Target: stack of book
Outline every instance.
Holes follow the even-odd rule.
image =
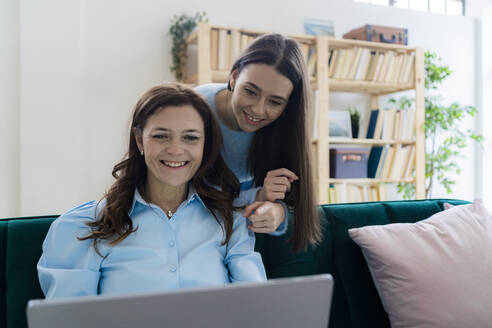
[[[408,178],[411,176],[413,166],[415,158],[415,144],[395,144],[391,145],[372,147],[369,157],[368,164],[368,178],[374,178],[398,180]],[[399,110],[394,109],[384,110],[380,110],[376,109],[371,111],[367,133],[367,138],[397,141],[402,141],[411,142],[415,136],[415,109]]]
[[[388,50],[377,50],[377,51],[362,47],[351,47],[349,48],[338,48],[330,50],[329,63],[329,77],[335,79],[342,79],[372,81],[390,83],[409,84],[414,81],[415,59],[415,52],[400,52]]]
[[[371,110],[367,132],[367,138],[373,139],[392,140],[398,141],[403,140],[409,141],[414,139],[415,135],[415,109],[408,109],[404,110],[396,109],[389,109],[383,110],[376,109]]]
[[[234,62],[245,49],[252,43],[254,39],[261,35],[260,33],[248,32],[236,29],[230,29],[212,28],[210,33],[211,65],[212,70],[218,70],[220,71],[229,70],[232,66]],[[311,64],[307,63],[310,70],[310,74],[314,76],[316,55],[313,47],[308,42],[299,42],[306,62],[309,57],[311,60]]]
[[[338,183],[331,183],[329,189],[329,203],[337,203],[358,202],[381,201],[386,200],[387,191],[386,190],[387,186],[383,184],[360,184]]]

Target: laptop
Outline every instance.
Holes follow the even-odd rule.
[[[316,275],[290,278],[274,279],[258,283],[239,283],[216,287],[204,287],[152,293],[89,296],[85,297],[29,301],[27,307],[28,327],[33,328],[56,328],[60,327],[83,328],[109,327],[134,328],[167,327],[171,328],[216,327],[250,328],[255,327],[308,328],[327,328],[333,288],[333,280],[330,274]]]

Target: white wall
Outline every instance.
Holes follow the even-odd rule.
[[[482,84],[478,96],[478,101],[477,105],[480,109],[479,116],[477,120],[477,127],[485,137],[485,140],[482,148],[477,149],[477,154],[483,156],[477,156],[477,181],[482,187],[482,194],[477,195],[482,197],[490,212],[492,208],[492,173],[490,169],[492,166],[492,130],[489,125],[492,121],[492,93],[489,91],[492,90],[492,44],[490,40],[492,33],[492,0],[476,0],[470,11],[478,17],[477,24],[479,31],[477,37],[480,42],[479,54],[480,64],[478,68],[477,80]]]
[[[11,197],[20,203],[19,215],[35,215],[60,213],[81,202],[99,198],[112,181],[110,174],[113,165],[123,157],[127,144],[127,131],[129,115],[139,96],[152,85],[174,79],[168,69],[171,59],[169,52],[170,42],[167,32],[173,15],[185,11],[189,14],[205,10],[213,24],[227,25],[297,34],[303,33],[302,17],[334,20],[337,36],[366,23],[409,27],[409,44],[436,50],[455,71],[442,90],[447,100],[471,104],[477,103],[475,91],[476,26],[472,18],[447,16],[355,3],[350,0],[325,1],[307,0],[302,2],[290,0],[264,1],[252,0],[233,9],[230,2],[216,0],[204,2],[184,0],[178,2],[150,0],[135,1],[123,0],[48,0],[44,1],[22,0],[20,4],[18,22],[9,24],[7,34],[20,45],[20,56],[1,57],[1,67],[20,61],[20,73],[8,75],[13,88],[1,91],[0,99],[7,95],[13,105],[2,107],[2,115],[7,108],[10,125],[14,125],[20,133],[20,139],[15,137],[0,141],[2,147],[9,147],[11,153],[20,149],[20,162],[1,171],[2,185],[5,177],[16,176],[16,167],[20,167],[20,195],[16,197],[17,180],[7,180],[2,190],[2,200]],[[458,186],[453,197],[472,199],[476,193],[473,172],[473,148],[469,148],[468,159],[461,162],[464,173],[458,179]],[[341,95],[332,97],[333,104],[345,105],[346,100]],[[5,209],[0,207],[0,217],[11,215]],[[15,0],[8,0],[13,8],[8,13],[15,13]],[[20,94],[20,100],[16,103],[16,94]],[[15,125],[19,112],[20,122]],[[436,191],[435,197],[443,195]]]
[[[0,2],[0,113],[0,184],[1,188],[0,197],[0,217],[11,217],[16,216],[19,212],[19,141],[19,36],[19,9],[17,0],[5,0]]]

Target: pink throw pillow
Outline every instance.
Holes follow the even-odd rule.
[[[391,224],[379,226],[368,226],[349,230],[350,237],[361,247],[384,307],[389,316],[392,327],[442,327],[453,328],[492,327],[492,218],[481,201],[477,200],[472,204],[456,206],[436,214],[425,220],[412,224]]]

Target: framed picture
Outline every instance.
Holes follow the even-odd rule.
[[[328,111],[329,125],[329,136],[332,137],[348,138],[352,138],[352,134],[350,114],[348,111]]]
[[[304,27],[304,33],[310,35],[326,35],[334,37],[334,25],[333,21],[328,20],[312,19],[303,19]]]

